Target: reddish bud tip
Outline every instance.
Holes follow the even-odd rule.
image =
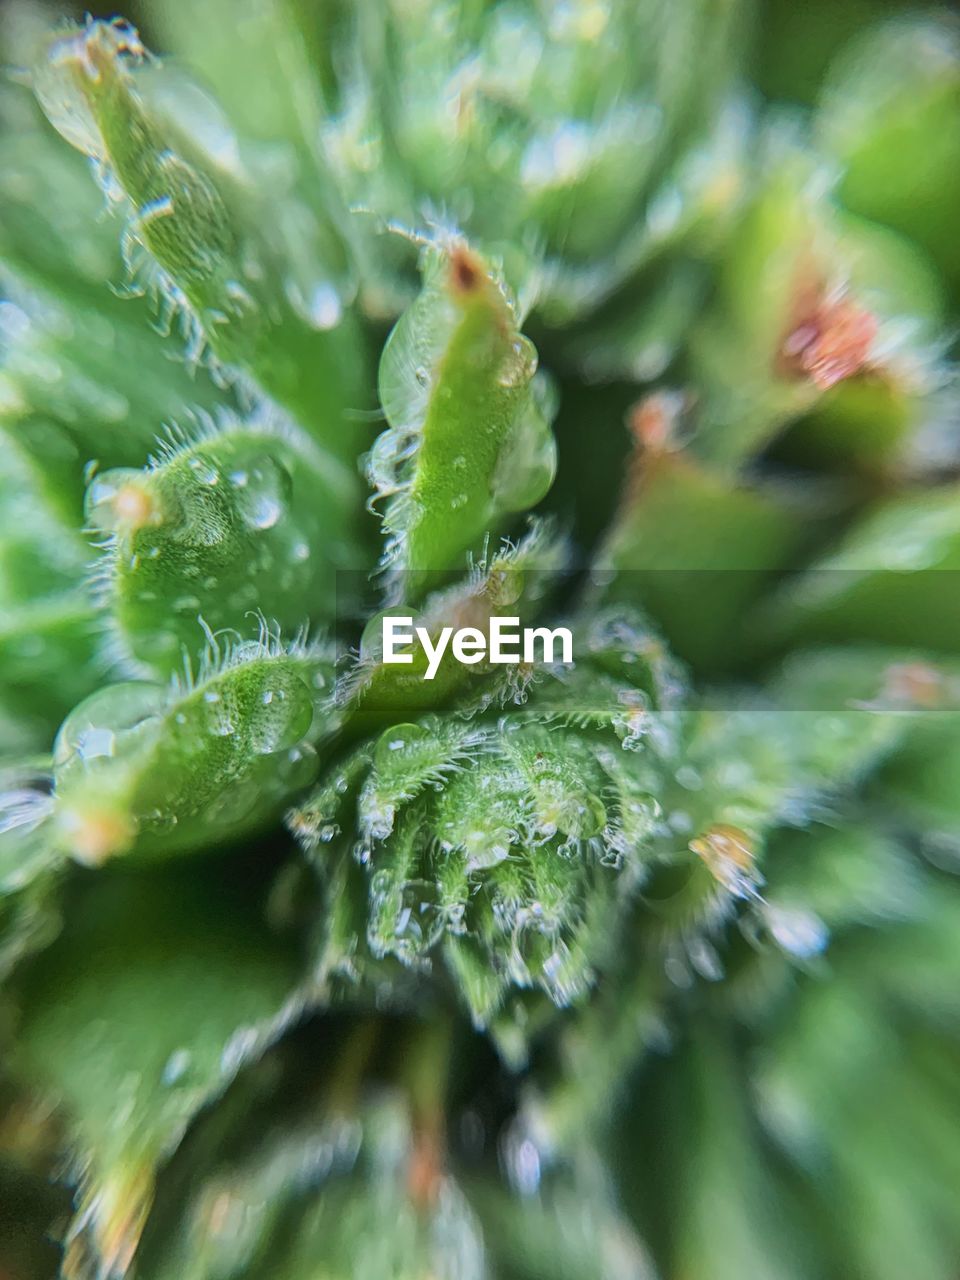
[[[806,299],[804,305],[798,309],[790,328],[780,347],[779,360],[781,371],[790,376],[807,378],[821,390],[827,390],[840,382],[861,372],[870,366],[870,353],[877,334],[877,321],[872,314],[847,298],[831,298],[818,291],[820,295],[814,300]]]
[[[457,245],[451,253],[449,264],[450,282],[455,293],[462,294],[470,294],[477,291],[485,277],[485,271],[479,258],[465,245]]]

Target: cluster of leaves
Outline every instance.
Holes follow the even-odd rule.
[[[146,15],[171,60],[158,63],[128,22],[90,20],[51,32],[42,13],[20,8],[3,33],[17,70],[0,87],[0,731],[0,966],[5,1054],[0,1090],[0,1199],[33,1204],[22,1261],[0,1218],[0,1269],[33,1280],[59,1265],[69,1280],[465,1277],[725,1280],[726,1276],[950,1280],[960,1256],[960,1217],[950,1194],[960,1142],[956,976],[960,643],[951,571],[960,567],[957,416],[949,325],[956,313],[960,35],[948,16],[897,19],[842,51],[808,113],[762,108],[740,79],[749,17],[732,0],[302,5],[290,0],[165,0]],[[510,616],[572,627],[575,661],[464,666],[387,665],[378,644],[384,610],[410,615],[430,634]],[[43,1182],[58,1160],[73,1207]],[[46,1229],[62,1242],[55,1260],[38,1243]]]

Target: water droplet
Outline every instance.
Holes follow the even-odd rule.
[[[525,386],[532,378],[538,366],[538,356],[536,348],[529,338],[522,334],[518,334],[504,358],[498,374],[498,383],[505,388],[516,388]]]
[[[386,730],[378,740],[374,753],[374,766],[382,772],[396,767],[396,763],[406,754],[421,744],[428,735],[425,729],[413,723],[403,723]]]
[[[443,921],[437,909],[435,884],[419,879],[404,882],[391,869],[374,872],[370,882],[370,922],[367,936],[372,949],[378,956],[391,952],[410,964],[435,943],[443,929]]]
[[[165,686],[144,682],[123,682],[104,687],[79,704],[64,721],[57,736],[54,752],[54,764],[60,768],[73,759],[86,763],[95,759],[114,756],[122,746],[123,737],[158,719],[165,707],[169,694]]]
[[[666,187],[653,198],[649,204],[646,218],[649,235],[655,239],[662,239],[672,234],[683,216],[684,208],[683,195],[677,187],[671,184]]]
[[[243,486],[237,486],[237,503],[240,516],[250,529],[263,531],[274,527],[283,515],[292,494],[292,480],[289,473],[283,465],[268,455],[263,455],[244,471],[245,479]]]
[[[99,757],[115,755],[116,735],[112,729],[101,727],[92,726],[80,734],[77,739],[76,746],[77,754],[85,761]]]
[[[675,954],[670,954],[665,957],[663,964],[665,976],[674,986],[681,990],[687,990],[691,988],[694,980],[689,963],[683,958]]]
[[[277,684],[262,691],[260,700],[261,708],[254,713],[248,726],[252,748],[259,754],[270,754],[292,748],[308,733],[313,717],[313,706],[307,686],[296,677],[292,677],[286,686]]]
[[[232,1075],[237,1071],[256,1049],[259,1041],[259,1036],[255,1027],[241,1027],[236,1030],[226,1043],[221,1054],[220,1065],[222,1073]]]
[[[118,468],[95,475],[88,488],[85,497],[85,516],[89,525],[105,533],[131,532],[161,522],[162,515],[159,503],[151,489],[149,479],[143,472],[126,468]]]
[[[191,1055],[189,1049],[181,1048],[172,1052],[163,1069],[161,1079],[164,1085],[169,1087],[179,1083],[189,1070],[191,1063]]]
[[[544,836],[551,837],[559,831],[573,839],[589,839],[603,831],[607,820],[606,810],[601,800],[591,793],[585,792],[571,794],[559,779],[549,779],[540,785],[537,802],[539,829]]]
[[[221,832],[232,826],[236,826],[245,822],[258,803],[259,796],[256,788],[242,782],[238,782],[228,786],[213,799],[204,810],[202,817],[207,826]]]
[[[279,779],[285,789],[289,791],[305,787],[315,779],[318,769],[319,762],[316,750],[309,743],[300,742],[287,751],[285,756],[279,758],[277,768]]]
[[[687,790],[693,791],[697,791],[701,789],[703,785],[703,779],[699,772],[693,767],[689,765],[684,765],[677,769],[675,774],[676,780],[680,786]]]
[[[519,601],[525,588],[527,580],[523,571],[509,567],[498,567],[494,565],[488,574],[484,588],[486,595],[494,609],[505,609]]]
[[[342,316],[342,302],[336,289],[330,282],[319,282],[311,291],[308,303],[308,317],[314,328],[325,331],[334,328],[339,322]]]
[[[82,76],[95,73],[87,49],[88,32],[82,31],[58,39],[51,44],[46,58],[41,60],[33,70],[32,81],[34,91],[51,124],[72,146],[89,156],[103,161],[106,154],[102,136],[94,114],[84,94]],[[107,24],[97,24],[96,31]]]
[[[505,511],[521,511],[533,506],[548,492],[555,476],[557,463],[556,443],[548,422],[535,408],[515,427],[499,456],[493,481],[493,491],[499,507]]]
[[[687,944],[687,950],[690,962],[694,970],[702,977],[708,981],[720,981],[724,975],[724,970],[718,951],[709,940],[701,936],[693,936]]]
[[[300,281],[287,279],[284,288],[287,298],[296,313],[314,329],[325,331],[332,329],[340,322],[343,312],[343,303],[335,286],[329,281],[319,281],[309,286],[309,292],[305,293]]]
[[[491,868],[506,860],[509,856],[512,845],[517,839],[517,830],[503,826],[466,831],[460,835],[460,844],[466,857],[466,869],[470,874]]]
[[[190,458],[188,465],[200,483],[211,487],[219,484],[220,474],[218,468],[207,458],[199,453]]]
[[[368,841],[383,841],[393,832],[396,816],[396,805],[374,791],[365,789],[361,797],[358,809],[358,818],[365,837]]]
[[[235,715],[230,700],[224,700],[222,693],[215,688],[205,689],[202,695],[202,700],[206,708],[205,724],[208,731],[218,737],[227,737],[232,735],[236,728]]]
[[[419,615],[416,610],[406,606],[388,608],[373,615],[364,627],[360,641],[360,658],[366,662],[376,662],[383,656],[383,618],[388,617],[408,617],[412,618],[411,629],[417,625]]]
[[[590,978],[590,974],[584,963],[576,958],[564,942],[560,942],[554,950],[544,961],[541,967],[541,979],[552,1000],[560,1007],[568,1005],[580,997],[587,988]]]
[[[536,1194],[540,1185],[542,1170],[542,1159],[540,1151],[533,1139],[524,1120],[518,1119],[508,1129],[502,1141],[502,1157],[509,1180],[520,1195],[531,1196]]]
[[[597,145],[597,134],[586,121],[568,119],[557,122],[548,132],[535,135],[527,145],[521,161],[520,178],[524,186],[533,191],[572,185],[582,177],[591,162],[591,156]]]
[[[813,912],[804,908],[766,904],[764,916],[772,937],[784,950],[801,959],[811,958],[822,953],[825,949],[829,940],[829,932],[823,921]]]

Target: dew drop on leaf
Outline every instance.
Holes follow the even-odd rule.
[[[122,744],[123,735],[134,731],[162,714],[168,697],[168,690],[162,685],[145,682],[123,682],[104,687],[80,703],[64,721],[57,736],[54,752],[54,763],[60,767],[75,757],[84,761],[100,757],[114,755]]]
[[[201,484],[211,487],[217,485],[220,479],[220,474],[217,468],[205,457],[201,455],[196,455],[189,460],[189,467]]]
[[[289,472],[274,458],[264,455],[243,473],[245,477],[244,484],[238,487],[237,503],[241,518],[251,530],[264,531],[274,527],[283,515],[292,493],[292,482]]]
[[[205,721],[208,732],[217,737],[227,737],[232,735],[236,729],[235,716],[232,707],[225,702],[220,692],[214,689],[207,689],[203,695],[203,701],[206,707]]]
[[[500,367],[498,378],[500,385],[506,388],[517,388],[525,386],[531,379],[536,371],[538,363],[538,356],[536,348],[529,338],[520,333],[514,340]]]
[[[33,76],[33,89],[52,125],[71,145],[88,155],[102,160],[105,156],[103,137],[79,80],[74,76],[73,66],[85,67],[88,62],[85,46],[85,34],[78,33],[59,40],[51,46],[48,58],[42,61]]]
[[[191,1052],[183,1047],[172,1052],[163,1069],[162,1076],[162,1083],[166,1086],[170,1087],[180,1083],[189,1070],[191,1063]]]
[[[105,534],[136,530],[160,522],[161,514],[159,504],[145,481],[143,472],[125,468],[117,468],[99,474],[92,479],[85,496],[85,516],[89,525]]]
[[[546,420],[535,410],[523,421],[517,424],[513,435],[501,452],[493,479],[493,494],[499,506],[506,511],[522,511],[536,504],[548,491],[556,474],[557,458],[555,438]]]
[[[279,685],[263,690],[260,697],[260,705],[251,716],[249,726],[250,741],[253,750],[259,754],[270,754],[291,748],[302,739],[309,730],[313,715],[313,709],[309,693],[305,685],[299,680],[286,687]]]
[[[315,779],[318,766],[318,757],[315,749],[309,743],[299,742],[291,748],[280,759],[277,769],[278,777],[284,788],[294,790],[307,785]]]
[[[822,953],[826,947],[829,939],[829,933],[825,924],[814,912],[801,907],[781,906],[767,903],[764,916],[772,937],[783,949],[798,958],[806,960]]]
[[[388,770],[413,747],[422,742],[427,735],[425,730],[416,724],[408,723],[395,726],[385,731],[379,739],[374,752],[374,764],[380,770]]]
[[[417,611],[407,606],[389,608],[373,615],[364,627],[360,640],[360,656],[363,661],[377,661],[383,656],[383,620],[387,617],[408,617],[412,619],[411,629],[416,626],[418,618]]]

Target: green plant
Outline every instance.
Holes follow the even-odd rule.
[[[0,1275],[154,1280],[740,1277],[949,1280],[960,1266],[957,939],[960,501],[951,325],[956,315],[960,34],[949,15],[897,16],[841,49],[812,108],[764,106],[747,90],[752,14],[734,0],[446,3],[165,0],[142,15],[170,59],[156,60],[127,21],[90,19],[52,31],[38,12],[18,8],[4,32],[13,73],[0,87],[0,727],[0,969],[4,1048],[0,1099]],[[508,616],[572,629],[575,661],[460,664],[448,653],[428,681],[423,645],[403,667],[386,662],[380,636],[384,614],[411,616],[431,636]]]

